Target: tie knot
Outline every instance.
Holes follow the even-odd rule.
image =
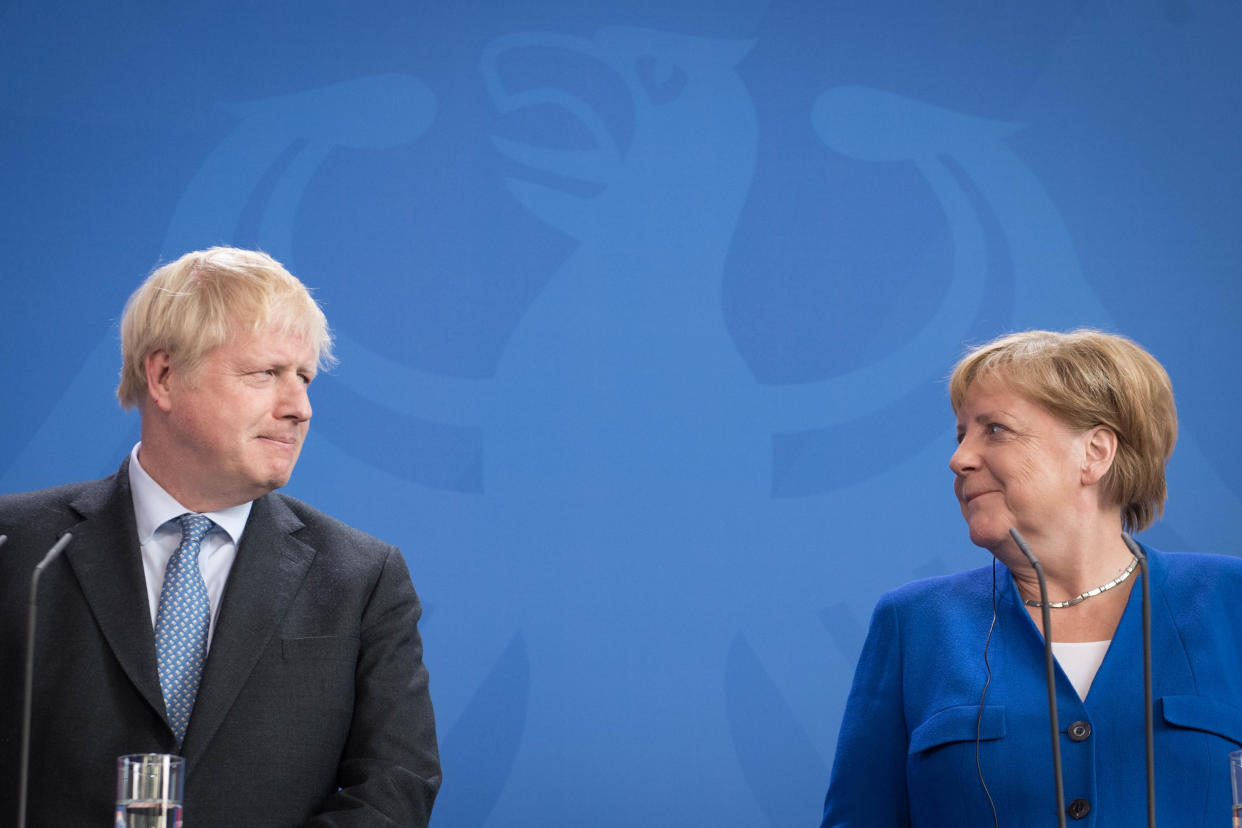
[[[215,525],[211,519],[201,514],[187,513],[176,518],[182,529],[182,543],[192,543],[197,544],[210,530]]]

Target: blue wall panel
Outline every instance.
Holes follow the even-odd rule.
[[[1242,520],[1242,430],[1237,428],[1242,194],[1242,5],[1224,0],[1041,3],[779,2],[180,3],[0,1],[0,249],[4,249],[0,379],[0,491],[107,475],[137,438],[137,420],[115,406],[116,321],[127,295],[155,264],[219,242],[266,248],[314,288],[338,334],[342,365],[314,384],[312,434],[289,491],[403,548],[428,609],[423,626],[446,770],[435,825],[792,825],[816,822],[849,679],[874,599],[902,581],[985,563],[960,524],[947,465],[954,433],[943,380],[964,346],[1016,328],[1090,325],[1134,336],[1164,361],[1174,379],[1183,423],[1166,518],[1147,537],[1162,547],[1235,553]]]

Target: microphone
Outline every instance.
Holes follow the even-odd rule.
[[[1057,814],[1059,828],[1066,828],[1066,811],[1059,734],[1059,729],[1055,683],[1055,672],[1051,633],[1051,619],[1046,581],[1042,566],[1016,528],[1010,528],[1009,533],[1036,573],[1040,588],[1047,688],[1050,716],[1050,731],[1052,743],[1052,754],[1054,770]]]
[[[1152,661],[1150,618],[1151,609],[1149,575],[1147,558],[1139,546],[1128,534],[1123,532],[1122,539],[1131,553],[1137,560],[1141,569],[1142,581],[1141,593],[1143,648],[1146,757],[1147,807],[1149,828],[1156,828],[1155,811],[1154,729],[1153,718]]]
[[[67,531],[58,540],[35,567],[31,579],[30,596],[28,612],[24,694],[22,726],[22,742],[20,760],[18,817],[16,824],[17,828],[25,828],[29,766],[31,718],[34,660],[35,634],[37,611],[37,589],[39,579],[42,573],[60,554],[74,537]]]

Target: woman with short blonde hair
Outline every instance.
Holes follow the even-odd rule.
[[[991,566],[905,585],[883,596],[876,608],[843,718],[822,824],[827,828],[1038,826],[1057,824],[1048,705],[1045,682],[1044,635],[1049,634],[1056,660],[1056,692],[1067,817],[1076,824],[1123,826],[1145,824],[1146,780],[1140,574],[1122,532],[1144,530],[1161,514],[1166,496],[1165,469],[1177,438],[1177,418],[1169,377],[1156,359],[1128,338],[1091,330],[1030,331],[1003,336],[966,354],[948,383],[959,443],[949,462],[959,505],[972,542],[992,553]],[[1149,564],[1155,711],[1156,804],[1159,824],[1193,828],[1223,825],[1231,804],[1225,756],[1242,746],[1242,559],[1225,555],[1168,553],[1143,546]],[[1048,604],[1044,605],[1035,571],[1011,535],[1014,528],[1026,539],[1047,575]],[[1050,631],[1042,627],[1045,608],[1050,614]]]

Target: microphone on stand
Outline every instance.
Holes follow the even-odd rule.
[[[1122,539],[1131,553],[1137,560],[1141,569],[1142,581],[1141,593],[1143,649],[1146,756],[1147,810],[1149,828],[1155,828],[1155,786],[1152,663],[1150,618],[1151,608],[1148,562],[1140,547],[1128,534],[1123,532]]]
[[[1046,580],[1041,564],[1016,528],[1010,528],[1009,533],[1036,573],[1040,589],[1047,687],[1050,716],[1050,732],[1052,743],[1052,754],[1054,770],[1057,814],[1059,828],[1066,828],[1066,813],[1059,734],[1054,660],[1051,635],[1051,620]]]
[[[18,819],[16,824],[17,828],[25,828],[29,766],[35,635],[37,611],[37,589],[39,579],[42,573],[59,555],[74,537],[67,531],[59,539],[36,566],[31,577],[30,597],[28,611],[24,695],[22,726],[22,741],[20,761]]]

